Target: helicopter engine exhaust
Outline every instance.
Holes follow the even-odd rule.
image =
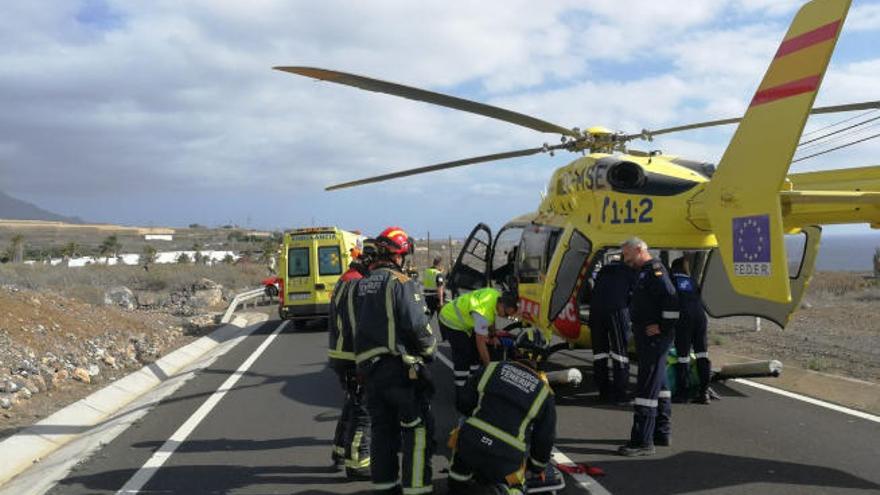
[[[613,165],[608,169],[607,178],[608,182],[614,190],[626,190],[639,189],[645,185],[646,179],[644,169],[639,165],[633,162],[625,161],[620,161]]]
[[[713,373],[712,381],[717,381],[738,378],[778,377],[781,373],[783,365],[779,360],[769,360],[767,361],[760,361],[725,365],[718,371]]]

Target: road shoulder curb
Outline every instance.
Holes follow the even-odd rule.
[[[242,330],[263,323],[269,319],[267,314],[250,312],[240,314],[229,324],[223,326],[204,336],[121,378],[110,383],[86,397],[75,402],[0,442],[0,458],[5,459],[0,465],[0,492],[8,482],[47,456],[75,439],[103,429],[104,423],[125,407],[171,378],[214,348],[243,334]]]

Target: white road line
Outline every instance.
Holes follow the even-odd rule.
[[[172,435],[132,477],[124,486],[118,490],[116,495],[138,493],[202,421],[253,364],[290,321],[284,321],[242,364]]]
[[[746,379],[733,379],[733,381],[769,392],[798,400],[829,409],[877,423],[880,423],[880,417],[864,412],[848,408],[803,395],[791,392]]]
[[[574,479],[578,486],[584,489],[589,493],[593,495],[610,495],[610,492],[600,484],[593,478],[585,473],[575,473],[569,475]],[[574,465],[575,463],[570,458],[554,447],[552,454],[552,459],[555,464],[563,464]]]
[[[842,406],[785,390],[749,380],[745,379],[732,379],[732,381],[763,390],[772,393],[784,396],[805,402],[839,412],[870,421],[880,423],[880,417],[872,414]],[[561,351],[560,354],[586,362],[587,360],[578,357]]]
[[[593,478],[584,473],[578,473],[576,474],[570,474],[580,488],[584,489],[589,493],[595,495],[610,495],[610,492],[606,489]],[[556,464],[567,464],[574,465],[575,463],[563,453],[554,447],[552,453],[552,461]],[[438,350],[435,354],[437,358],[451,370],[454,370],[454,366],[451,360]]]

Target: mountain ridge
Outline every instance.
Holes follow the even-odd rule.
[[[0,218],[11,220],[36,220],[57,221],[80,224],[85,222],[77,217],[70,217],[51,212],[29,202],[15,198],[0,190]]]

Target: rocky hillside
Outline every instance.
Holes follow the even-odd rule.
[[[49,291],[37,291],[9,285],[0,287],[0,438],[13,433],[20,427],[31,423],[61,407],[86,395],[107,383],[126,374],[213,329],[216,314],[225,307],[223,288],[210,280],[204,279],[188,287],[166,294],[143,292],[136,293],[125,287],[115,287],[106,291],[104,304],[92,304]]]

